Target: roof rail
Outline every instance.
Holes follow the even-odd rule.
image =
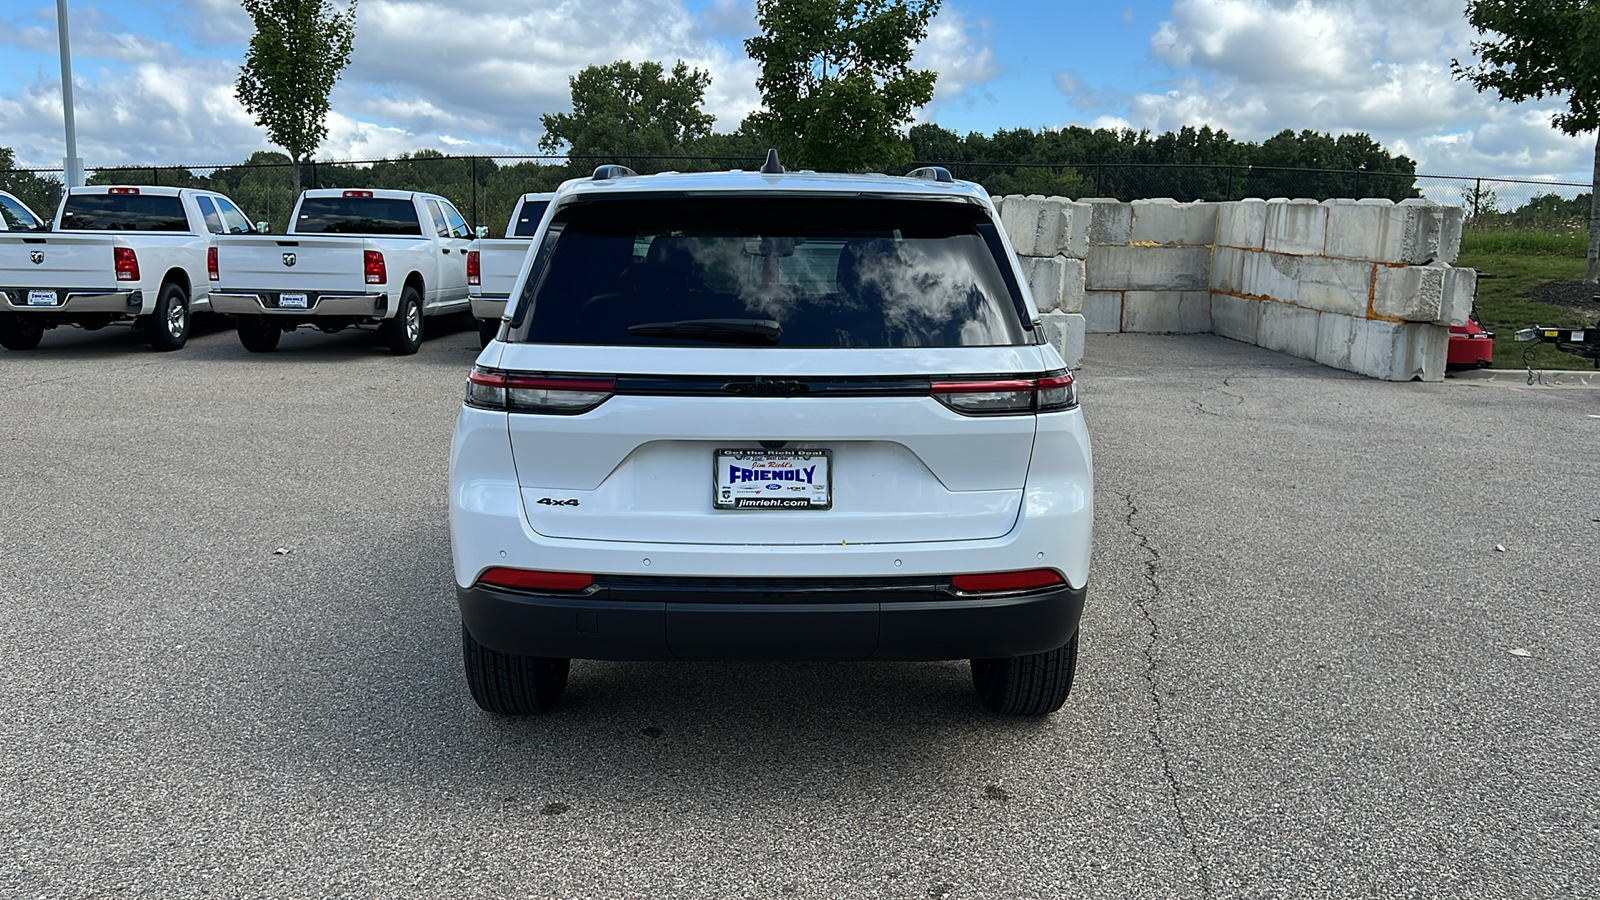
[[[908,173],[907,177],[929,180],[941,183],[953,183],[954,179],[948,169],[938,166],[926,166],[915,169]]]
[[[593,172],[592,180],[599,181],[631,176],[637,176],[637,172],[628,167],[616,164],[605,164],[597,167]]]
[[[765,163],[759,171],[763,174],[784,174],[786,171],[779,160],[777,148],[770,148]]]

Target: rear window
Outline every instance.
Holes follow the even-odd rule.
[[[61,230],[173,232],[189,232],[189,226],[180,197],[146,194],[76,194],[67,196],[61,217]]]
[[[533,237],[550,201],[530,201],[524,203],[518,212],[517,220],[514,224],[513,232],[509,237]]]
[[[335,233],[377,235],[420,236],[424,233],[413,202],[409,199],[399,199],[355,197],[305,197],[293,229],[297,234]]]
[[[1023,323],[1016,282],[1002,269],[1003,251],[995,226],[978,207],[959,203],[847,198],[675,198],[606,200],[579,206],[552,222],[518,306],[513,339],[534,343],[620,345],[728,345],[853,348],[1003,346],[1034,343]]]

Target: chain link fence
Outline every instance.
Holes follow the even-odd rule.
[[[943,165],[957,178],[980,182],[993,194],[1036,194],[1120,199],[1168,198],[1181,201],[1281,197],[1323,199],[1336,197],[1405,199],[1419,196],[1465,209],[1469,229],[1587,231],[1590,184],[1491,177],[1424,175],[1357,170],[1223,165],[1098,163],[982,163],[930,160],[908,166]],[[402,158],[308,162],[301,167],[302,188],[380,188],[427,191],[448,197],[471,221],[499,235],[521,193],[552,190],[567,178],[589,174],[597,164],[619,163],[644,174],[666,171],[706,171],[760,167],[762,158],[730,156],[446,156],[427,152]],[[248,214],[281,232],[294,203],[290,164],[251,162],[224,166],[179,166],[98,167],[87,170],[90,184],[149,184],[213,189],[231,196]],[[0,184],[46,216],[57,207],[61,189],[60,168],[0,170]]]

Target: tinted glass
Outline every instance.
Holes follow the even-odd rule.
[[[473,233],[459,212],[449,203],[441,204],[451,236],[458,238],[471,238]]]
[[[1014,284],[1001,272],[998,233],[979,208],[959,203],[829,198],[674,198],[602,201],[581,206],[554,224],[540,255],[544,261],[520,301],[518,338],[535,343],[631,345],[740,344],[787,347],[919,347],[998,346],[1032,343],[1022,323]]]
[[[530,201],[523,204],[519,211],[517,220],[514,225],[512,237],[532,237],[535,233],[540,222],[550,201]]]
[[[216,202],[225,224],[227,233],[250,233],[252,228],[248,219],[238,208],[225,199],[217,198]]]
[[[330,233],[419,236],[423,233],[413,202],[409,199],[400,199],[352,197],[308,197],[303,200],[294,231],[303,234]]]
[[[433,223],[436,234],[441,237],[445,237],[449,236],[449,230],[439,205],[436,201],[428,200],[426,204]]]
[[[61,219],[61,229],[66,230],[87,230],[187,232],[189,227],[180,197],[143,194],[79,194],[70,196],[66,199]]]
[[[196,202],[208,229],[212,233],[224,233],[224,227],[222,219],[210,197],[198,196]]]
[[[0,218],[3,218],[6,230],[23,231],[43,230],[43,224],[18,202],[6,197],[0,197]]]

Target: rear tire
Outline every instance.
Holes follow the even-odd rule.
[[[19,316],[13,315],[0,315],[0,345],[9,350],[24,351],[37,348],[42,339],[44,328],[41,324],[30,322]]]
[[[1076,632],[1070,641],[1062,647],[1042,653],[1010,658],[971,660],[973,682],[980,701],[989,710],[1003,715],[1026,716],[1044,716],[1059,709],[1070,694],[1077,661],[1078,637]]]
[[[180,349],[186,344],[190,329],[189,304],[188,298],[181,285],[166,282],[161,288],[154,310],[144,322],[145,330],[152,347],[157,351],[168,352]]]
[[[556,706],[566,687],[570,668],[569,659],[535,657],[501,653],[477,643],[463,623],[462,632],[464,671],[474,701],[482,710],[503,715],[529,715],[549,712]]]
[[[420,349],[423,329],[423,316],[420,296],[412,287],[406,287],[402,294],[399,306],[392,318],[384,321],[380,327],[380,333],[393,355],[413,355]]]
[[[497,336],[500,325],[500,320],[476,320],[480,341],[480,348],[487,347],[492,340]]]
[[[270,352],[276,348],[282,335],[282,329],[267,316],[242,315],[237,317],[236,327],[241,344],[249,351],[255,353]]]

